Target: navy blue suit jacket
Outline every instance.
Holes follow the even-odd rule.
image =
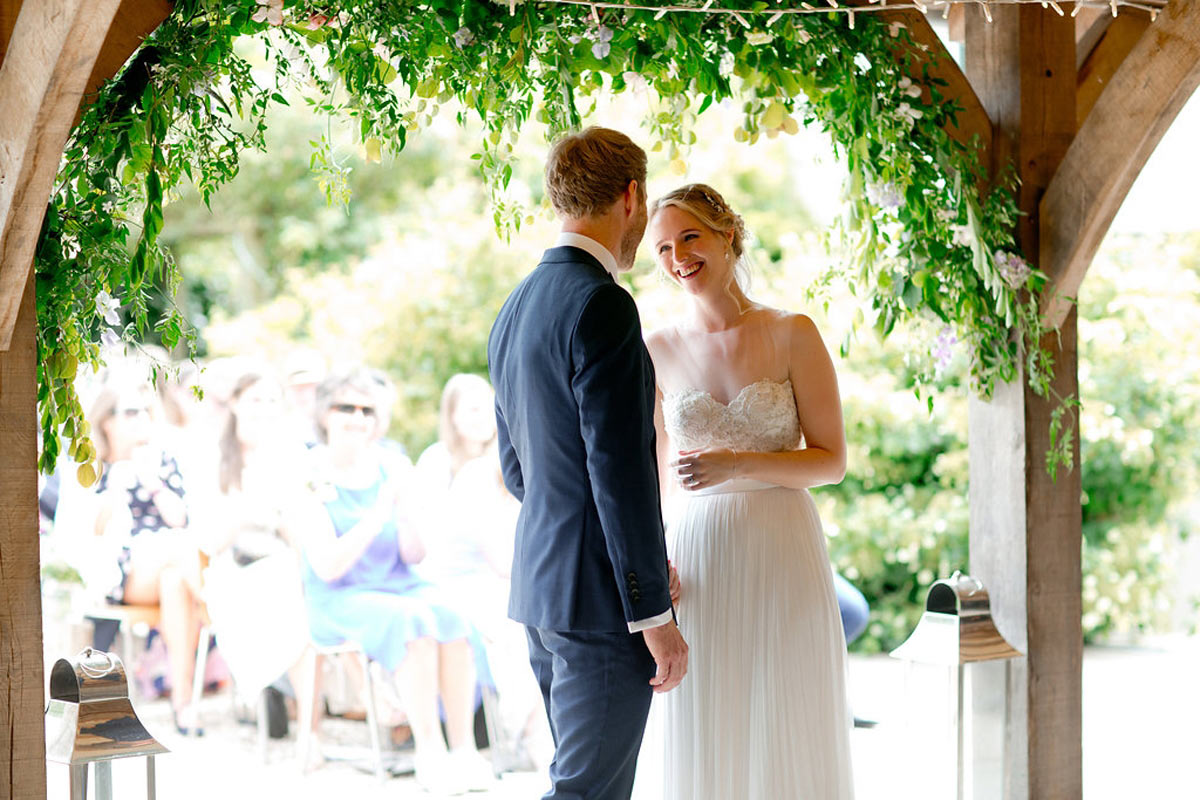
[[[653,417],[656,385],[634,301],[590,254],[573,246],[548,249],[538,267],[517,286],[502,308],[489,336],[488,363],[495,391],[499,450],[506,487],[522,502],[516,533],[509,615],[523,624],[555,631],[627,631],[627,623],[656,616],[671,609],[665,546],[660,509]]]

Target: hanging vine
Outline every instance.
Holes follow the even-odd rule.
[[[1047,279],[1015,254],[1012,236],[1017,213],[1009,176],[994,181],[985,197],[976,187],[988,185],[975,150],[945,133],[960,109],[930,74],[931,62],[901,24],[864,13],[852,26],[843,14],[780,16],[759,1],[757,15],[669,13],[515,1],[420,0],[416,2],[239,0],[178,0],[172,14],[85,111],[67,146],[36,254],[42,470],[53,471],[64,438],[86,485],[100,469],[73,383],[80,364],[99,365],[105,345],[135,342],[153,329],[169,348],[195,336],[171,300],[181,276],[159,239],[166,197],[187,180],[206,201],[238,172],[240,153],[264,147],[268,108],[298,93],[319,113],[353,118],[369,158],[396,151],[444,110],[481,120],[484,134],[474,158],[491,191],[496,230],[511,236],[527,213],[508,193],[516,134],[534,118],[546,126],[549,138],[577,126],[596,93],[638,91],[654,100],[646,123],[654,144],[682,168],[697,116],[712,104],[729,98],[742,105],[745,118],[730,137],[750,143],[814,125],[826,131],[849,168],[845,213],[834,233],[851,257],[834,271],[852,282],[882,334],[916,316],[940,319],[947,333],[970,346],[972,387],[983,396],[1022,373],[1035,392],[1047,394],[1052,363],[1041,342],[1038,300]],[[331,202],[346,202],[346,171],[324,136],[313,143],[312,167]],[[149,299],[165,285],[167,313],[151,320]],[[914,379],[919,393],[938,367],[932,360]],[[1069,446],[1048,457],[1069,467]]]

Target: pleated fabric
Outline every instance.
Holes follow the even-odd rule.
[[[677,617],[689,649],[689,672],[680,687],[662,696],[664,798],[671,800],[847,800],[853,797],[849,736],[852,720],[847,704],[845,644],[820,520],[809,492],[735,480],[687,497],[669,532],[669,549],[684,586]]]

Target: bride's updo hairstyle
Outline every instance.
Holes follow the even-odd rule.
[[[742,217],[733,210],[718,191],[705,184],[695,183],[682,186],[658,198],[651,204],[649,215],[651,220],[664,208],[674,206],[692,215],[708,228],[723,235],[733,232],[730,244],[734,257],[734,273],[739,285],[746,289],[749,279],[749,272],[745,256],[746,229]]]

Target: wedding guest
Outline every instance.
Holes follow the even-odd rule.
[[[184,484],[176,460],[153,441],[155,398],[148,385],[114,375],[114,379],[99,391],[89,416],[94,442],[104,469],[96,488],[100,501],[94,531],[114,542],[118,552],[113,584],[108,594],[110,602],[160,606],[160,630],[167,648],[172,705],[176,727],[182,733],[192,732],[196,725],[192,697],[192,676],[199,629],[198,603],[200,580],[199,548],[196,538],[188,529],[188,513]]]
[[[308,453],[301,442],[290,436],[283,418],[284,398],[281,384],[261,371],[243,374],[234,384],[227,417],[219,441],[218,493],[202,517],[211,564],[205,574],[204,595],[218,642],[241,695],[250,698],[267,691],[268,730],[276,739],[287,733],[287,718],[280,689],[271,687],[288,671],[294,673],[293,685],[300,679],[296,671],[309,642],[298,556],[283,524],[287,509],[305,500]]]
[[[315,396],[317,388],[328,372],[326,361],[323,355],[312,348],[298,347],[285,356],[283,370],[285,399],[288,412],[288,418],[297,435],[306,446],[312,447],[319,443],[313,420],[316,406]]]
[[[377,371],[359,367],[330,376],[317,387],[315,427],[321,444],[314,450],[316,476],[309,501],[295,506],[286,524],[302,545],[303,579],[312,637],[321,645],[354,641],[396,678],[416,747],[416,781],[428,790],[443,793],[486,788],[492,782],[491,766],[476,752],[473,729],[475,674],[468,621],[440,596],[435,588],[415,575],[409,566],[424,558],[424,544],[411,518],[413,475],[379,449],[381,402],[390,394],[389,382]],[[438,709],[439,697],[445,713],[447,738],[443,738]]]
[[[475,374],[461,373],[451,377],[444,386],[439,409],[438,440],[423,451],[417,463],[424,490],[443,500],[459,470],[467,463],[481,456],[496,440],[493,391],[485,379]]]
[[[483,637],[488,664],[497,690],[504,738],[493,746],[503,749],[498,763],[511,768],[541,769],[547,767],[553,748],[539,688],[528,663],[528,647],[524,627],[507,617],[515,531],[520,504],[505,488],[494,444],[479,457],[467,462],[458,471],[448,493],[445,516],[438,531],[428,531],[428,554],[422,565],[422,575],[455,598],[455,602]]]

